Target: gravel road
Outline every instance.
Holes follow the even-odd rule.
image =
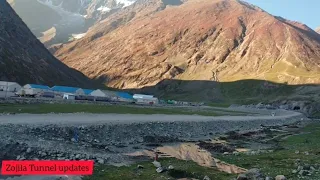
[[[301,113],[282,110],[272,111],[268,111],[269,115],[265,115],[267,111],[263,110],[264,115],[248,116],[219,116],[213,117],[209,116],[189,115],[164,115],[160,114],[148,115],[126,114],[87,114],[83,113],[67,114],[26,114],[8,115],[0,116],[0,124],[10,124],[43,125],[47,125],[51,124],[67,126],[70,125],[86,125],[95,124],[93,125],[102,124],[124,124],[137,123],[160,122],[164,123],[167,122],[196,122],[219,121],[253,121],[258,119],[261,120],[269,120],[286,119],[288,118],[302,116]],[[275,112],[277,116],[271,116],[271,112]]]

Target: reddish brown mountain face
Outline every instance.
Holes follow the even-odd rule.
[[[170,5],[166,1],[154,0],[145,2],[140,1],[133,6],[118,12],[101,22],[90,30],[86,37],[66,45],[56,52],[56,56],[69,66],[77,69],[92,78],[103,78],[107,85],[118,88],[136,88],[155,84],[164,79],[202,80],[231,81],[243,79],[260,79],[292,84],[309,83],[320,83],[320,36],[305,25],[283,19],[279,17],[275,17],[252,5],[236,0],[191,0],[183,2],[178,0]]]

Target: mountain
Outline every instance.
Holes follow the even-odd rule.
[[[48,47],[54,44],[65,43],[71,40],[83,37],[88,29],[97,22],[122,8],[124,8],[134,3],[134,0],[7,0],[17,13],[23,20],[37,37]]]
[[[275,17],[257,7],[239,0],[193,0],[183,1],[177,0],[173,1],[163,0],[141,0],[127,8],[119,11],[92,27],[84,38],[78,40],[65,45],[55,53],[56,57],[69,66],[75,68],[90,77],[99,79],[109,86],[117,88],[138,88],[154,85],[164,79],[195,80],[207,80],[225,82],[247,79],[270,80],[268,81],[290,84],[320,83],[320,36],[314,31],[305,25],[300,23],[287,20],[280,17]]]
[[[320,34],[320,27],[316,28],[316,30],[315,31]]]
[[[3,80],[15,81],[21,84],[33,83],[37,83],[51,85],[66,85],[83,86],[87,87],[93,85],[89,79],[77,71],[68,67],[55,58],[32,33],[6,1],[0,1],[0,14],[1,18],[0,25],[0,79]]]
[[[52,25],[58,23],[61,19],[62,17],[56,12],[52,9],[42,4],[35,0],[8,0],[9,3],[19,15],[21,17],[23,17],[24,22],[27,22],[27,24],[35,35],[37,36],[41,36],[43,32],[53,27],[52,26]]]

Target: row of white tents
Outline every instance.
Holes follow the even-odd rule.
[[[158,98],[157,98],[152,95],[136,94],[132,95],[125,92],[121,92],[106,90],[96,89],[98,90],[84,89],[75,87],[59,86],[54,86],[50,88],[49,86],[33,84],[27,84],[22,87],[17,82],[12,82],[0,81],[0,91],[5,92],[5,97],[9,97],[16,94],[29,95],[44,94],[49,97],[60,97],[64,99],[69,99],[73,100],[77,97],[83,98],[88,101],[91,97],[91,100],[107,100],[127,102],[135,102],[143,104],[158,104],[159,102]]]

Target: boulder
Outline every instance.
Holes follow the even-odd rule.
[[[238,156],[240,153],[236,151],[232,153],[234,154],[232,155]]]
[[[161,163],[157,161],[153,161],[155,162],[152,162],[155,167],[157,168],[161,167]]]
[[[104,160],[100,158],[97,159],[97,160],[99,164],[104,164]]]
[[[80,159],[81,155],[79,154],[78,153],[75,157],[76,159]]]
[[[207,176],[206,176],[202,179],[205,180],[212,180]]]
[[[156,172],[160,173],[164,172],[164,168],[160,167],[159,166],[156,170]]]
[[[256,168],[252,168],[254,169],[250,169],[245,173],[247,178],[248,178],[248,180],[264,179],[264,177],[260,170]]]
[[[286,180],[286,177],[283,175],[277,175],[275,178],[275,180]]]
[[[296,174],[298,171],[296,170],[292,170],[292,174]]]
[[[238,174],[237,180],[248,180],[247,176],[244,174],[240,174],[239,176]]]
[[[303,167],[303,170],[311,170],[311,166],[307,164],[306,163]]]
[[[307,176],[305,175],[309,174],[309,172],[305,170],[301,170],[300,172],[299,170],[299,175],[303,176]]]

